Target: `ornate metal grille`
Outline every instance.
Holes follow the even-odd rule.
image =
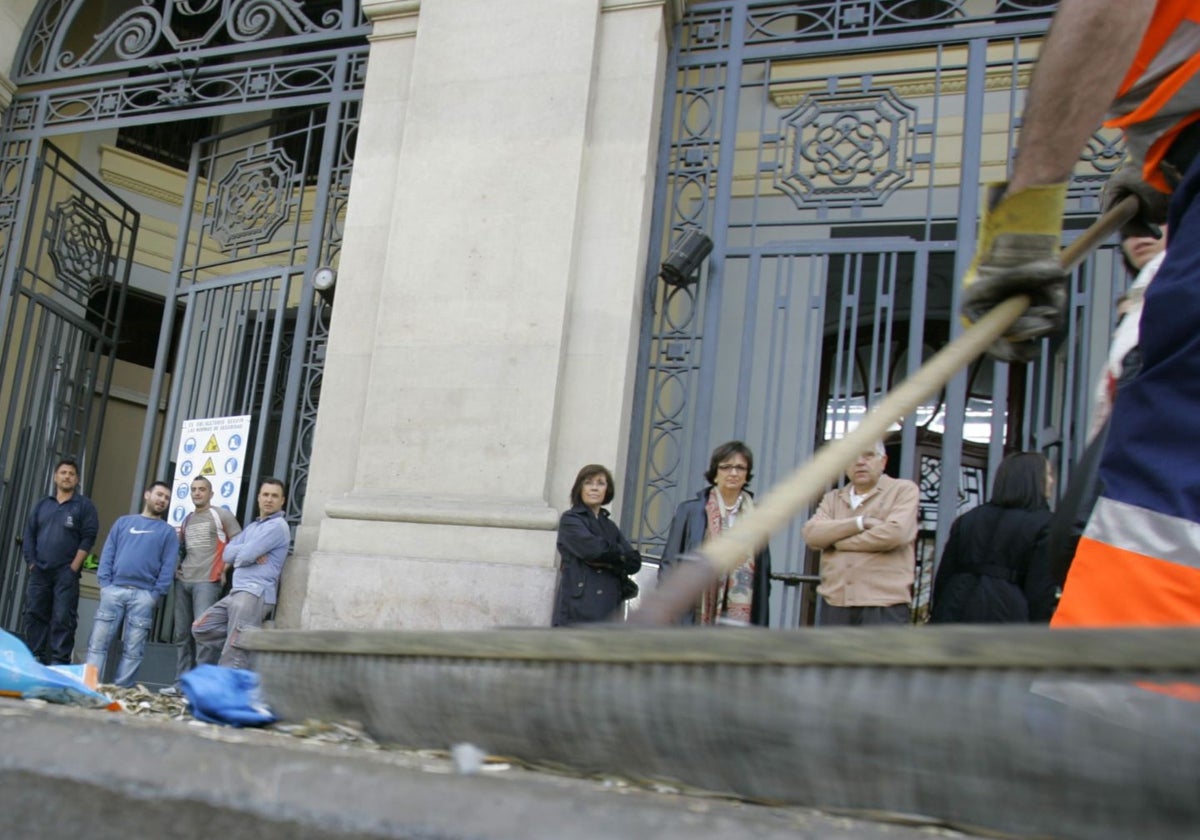
[[[297,523],[302,509],[327,338],[330,303],[314,293],[308,279],[318,265],[336,265],[352,167],[359,103],[348,101],[307,111],[301,121],[295,113],[204,140],[198,148],[189,180],[196,194],[184,204],[200,210],[183,225],[196,235],[181,238],[176,264],[176,293],[186,306],[180,338],[180,370],[173,379],[166,428],[175,430],[182,418],[250,413],[255,432],[246,452],[248,492],[261,475],[278,475],[291,483],[287,513]],[[175,448],[169,441],[158,456],[158,472],[163,472]],[[214,173],[202,181],[199,171]]]
[[[976,24],[1004,24],[1045,19],[1056,4],[1055,0],[1004,0],[977,2],[969,0],[811,0],[807,2],[753,2],[747,4],[744,20],[737,19],[736,7],[743,4],[711,3],[691,11],[685,26],[683,48],[720,49],[735,43],[733,32],[735,27],[744,27],[741,43],[748,46],[778,45],[788,48],[795,44],[851,40],[883,36],[897,43],[910,33],[926,34],[933,30]]]
[[[136,5],[106,4],[100,6],[87,0],[44,0],[27,28],[16,75],[19,84],[61,80],[91,73],[102,67],[111,70],[138,68],[148,58],[183,55],[198,63],[226,60],[244,53],[246,43],[263,49],[314,48],[365,35],[368,26],[356,0],[159,0],[144,0]],[[80,54],[67,45],[86,42],[91,46]],[[87,1],[89,15],[80,15]]]
[[[957,277],[973,251],[981,182],[1005,178],[1034,57],[1053,4],[1039,1],[839,0],[784,2],[728,1],[693,6],[677,30],[671,68],[677,84],[666,104],[654,240],[661,248],[648,265],[646,299],[654,304],[643,332],[638,393],[623,508],[624,525],[647,554],[660,555],[673,508],[698,489],[713,445],[742,438],[755,450],[756,489],[767,489],[826,440],[853,425],[875,400],[961,329],[957,317]],[[1111,253],[1099,253],[1076,275],[1072,326],[1065,338],[1045,345],[1042,360],[1021,370],[985,360],[963,373],[897,430],[888,471],[926,483],[922,554],[927,575],[970,482],[972,498],[1008,448],[1045,450],[1065,476],[1086,421],[1092,337],[1110,330],[1112,296],[1127,283]],[[1082,157],[1070,190],[1068,229],[1085,228],[1096,212],[1098,187],[1122,155],[1116,138],[1100,132]],[[665,286],[656,278],[661,253],[689,227],[708,232],[716,246],[693,287]],[[811,573],[815,560],[799,536],[802,518],[771,542],[777,572]]]
[[[163,119],[166,113],[178,118],[181,108],[194,117],[237,111],[266,110],[286,102],[297,105],[316,105],[337,97],[348,80],[357,89],[365,79],[365,46],[351,52],[310,53],[246,61],[236,67],[216,66],[197,69],[187,85],[186,95],[180,94],[178,74],[168,71],[121,78],[110,81],[59,87],[16,98],[5,113],[3,128],[8,135],[18,136],[38,129],[49,134],[84,130],[98,126],[131,125]]]
[[[7,403],[0,440],[0,544],[6,547],[0,558],[0,627],[17,627],[26,571],[15,543],[31,506],[47,489],[56,459],[69,454],[79,459],[85,492],[92,485],[94,458],[103,429],[105,406],[118,340],[139,214],[49,143],[31,169],[37,172],[23,203],[24,214],[44,221],[13,256],[17,271],[10,293],[0,297],[0,322],[6,339],[0,351],[0,391]]]
[[[779,138],[775,143],[775,187],[790,196],[800,209],[807,204],[870,206],[883,206],[894,191],[912,182],[919,157],[915,152],[917,109],[896,95],[892,89],[874,90],[866,89],[847,92],[830,92],[806,95],[800,104],[780,118]]]
[[[34,183],[29,157],[44,137],[99,128],[150,131],[160,124],[203,124],[233,113],[288,113],[291,119],[234,158],[201,155],[191,197],[204,207],[189,237],[180,236],[177,266],[179,293],[221,281],[212,278],[251,267],[266,274],[246,281],[283,283],[287,294],[283,325],[297,333],[280,341],[248,344],[268,355],[250,365],[259,372],[256,393],[273,406],[271,439],[264,441],[263,463],[285,475],[292,459],[306,465],[311,434],[293,438],[294,429],[314,420],[329,305],[316,299],[307,280],[316,265],[336,265],[348,192],[358,110],[365,74],[369,26],[357,0],[141,0],[137,3],[98,5],[80,0],[42,0],[27,27],[14,77],[22,89],[0,123],[0,300],[9,294],[14,273],[11,244],[25,236],[21,207]],[[62,213],[59,260],[79,262],[89,232],[74,213]],[[216,305],[215,290],[206,298],[209,318],[238,318],[239,306]],[[148,453],[153,434],[144,434],[141,474],[148,474],[157,458]],[[298,520],[303,488],[289,497],[292,520]],[[178,374],[182,383],[194,361],[181,351]],[[165,374],[158,366],[151,401],[157,403]]]

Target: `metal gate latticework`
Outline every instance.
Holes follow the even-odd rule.
[[[916,109],[889,90],[864,90],[807,95],[797,107],[780,118],[779,139],[775,142],[775,187],[792,197],[798,208],[810,203],[853,203],[857,206],[882,206],[894,191],[912,182],[918,157],[910,148],[916,135]]]
[[[166,432],[160,437],[153,411],[143,431],[135,483],[169,474],[174,448],[172,425],[187,417],[249,412],[254,419],[247,484],[268,471],[291,481],[287,519],[299,522],[311,451],[331,305],[314,292],[309,279],[317,266],[336,266],[340,251],[366,66],[368,23],[357,0],[144,0],[135,4],[98,4],[85,0],[41,0],[26,28],[13,74],[19,90],[0,120],[0,323],[26,323],[27,334],[64,349],[56,374],[31,375],[22,359],[31,355],[11,341],[3,373],[10,418],[24,409],[27,392],[65,412],[62,429],[47,424],[45,451],[94,459],[111,368],[125,279],[134,261],[133,234],[105,215],[121,204],[109,189],[101,200],[64,196],[52,205],[40,203],[47,168],[39,161],[51,138],[164,123],[259,115],[260,122],[203,139],[193,153],[148,404],[157,406],[171,381]],[[0,543],[12,547],[25,506],[45,489],[49,467],[2,460],[5,498],[21,495],[21,505],[7,505]],[[92,308],[49,333],[30,314],[68,305]],[[6,574],[0,622],[17,627],[20,590]],[[86,379],[77,373],[71,342],[108,360]],[[9,422],[4,452],[43,451],[17,436],[21,423]],[[50,297],[26,280],[33,265],[58,291]]]
[[[252,415],[252,438],[245,453],[247,469],[243,498],[250,500],[258,478],[267,474],[300,482],[290,489],[287,510],[290,522],[299,521],[319,397],[330,304],[314,292],[309,281],[314,270],[337,256],[353,158],[359,102],[349,100],[309,110],[300,122],[291,114],[202,140],[193,153],[182,229],[191,233],[179,239],[175,260],[173,298],[185,307],[178,337],[165,322],[162,347],[177,339],[181,368],[172,379],[166,428],[173,431],[188,417]],[[164,447],[154,462],[157,475],[167,472],[174,448]],[[162,370],[156,369],[151,393],[165,384]],[[146,454],[153,431],[149,423],[142,434]]]
[[[121,9],[121,4],[104,4],[99,11],[91,0],[51,0],[43,2],[27,27],[17,73],[19,82],[57,81],[67,77],[85,75],[102,66],[110,70],[134,69],[146,58],[181,55],[197,61],[239,55],[249,42],[261,47],[312,49],[314,43],[335,42],[351,34],[362,34],[365,23],[357,0],[319,0],[313,3],[296,0],[220,0],[143,2],[132,8]],[[92,46],[79,55],[67,45],[90,42]],[[94,16],[98,11],[108,17],[97,20]],[[86,3],[90,15],[82,15]]]
[[[55,462],[65,454],[78,458],[84,492],[92,485],[94,460],[102,433],[108,392],[114,365],[139,218],[136,211],[49,142],[33,168],[37,174],[24,209],[32,217],[43,219],[41,227],[27,230],[10,293],[0,303],[5,340],[0,356],[0,388],[8,403],[0,444],[0,544],[6,548],[0,564],[0,627],[17,627],[27,570],[17,547],[29,509],[47,490]]]
[[[701,488],[710,450],[724,440],[744,439],[755,453],[753,491],[767,490],[821,444],[851,428],[876,400],[959,332],[957,279],[972,255],[982,183],[1005,178],[1034,60],[1055,4],[1038,0],[833,0],[788,3],[726,0],[692,4],[675,31],[664,111],[652,252],[647,269],[638,383],[625,490],[624,525],[646,555],[661,554],[674,507]],[[995,466],[1010,449],[1040,450],[1050,458],[1064,487],[1087,428],[1092,370],[1113,322],[1113,302],[1129,282],[1115,252],[1105,247],[1074,272],[1068,332],[1044,344],[1040,359],[1022,368],[981,359],[888,436],[889,472],[917,481],[921,489],[917,614],[924,610],[935,560],[955,516],[984,500]],[[1124,148],[1115,132],[1099,131],[1082,154],[1070,187],[1066,224],[1068,240],[1096,217],[1099,187],[1121,160]],[[691,286],[668,286],[657,279],[658,265],[669,245],[690,228],[711,236],[715,248]],[[771,541],[775,570],[793,575],[815,572],[815,557],[803,544],[800,518]],[[783,615],[784,586],[775,586],[773,615]]]

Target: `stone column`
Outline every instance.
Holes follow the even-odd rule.
[[[281,582],[276,624],[283,627],[301,627],[301,611],[308,583],[309,559],[316,546],[319,525],[328,497],[348,492],[353,485],[380,296],[384,281],[384,265],[387,258],[399,149],[407,108],[419,6],[419,0],[364,0],[362,7],[373,23],[368,72],[365,82],[351,186],[352,193],[343,230],[343,238],[318,419],[305,498],[304,516],[296,535],[294,556],[288,560]]]
[[[16,90],[12,81],[9,72],[17,56],[21,36],[30,17],[37,4],[37,0],[0,0],[0,113],[8,107]]]
[[[623,466],[640,312],[666,38],[663,2],[602,2],[598,0],[425,0],[411,46],[402,51],[377,40],[372,46],[367,83],[369,96],[377,73],[396,102],[367,98],[362,123],[377,125],[374,108],[404,108],[388,144],[395,176],[363,182],[356,164],[302,536],[296,584],[305,593],[298,623],[304,627],[465,628],[548,622],[555,579],[555,526],[576,469],[588,460]],[[350,232],[354,220],[371,226],[376,242]],[[366,2],[365,8],[403,5]]]

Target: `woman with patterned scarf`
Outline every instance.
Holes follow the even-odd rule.
[[[710,484],[695,497],[680,504],[673,517],[660,570],[660,578],[686,554],[697,550],[707,537],[732,527],[753,508],[753,496],[746,488],[752,479],[753,453],[742,441],[730,441],[719,446],[713,451],[705,477]],[[694,611],[683,619],[684,624],[723,624],[767,626],[769,613],[770,554],[768,546],[755,556],[748,556],[741,566],[715,583],[704,595]]]

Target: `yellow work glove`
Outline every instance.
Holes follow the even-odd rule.
[[[1059,248],[1067,183],[1036,186],[1005,195],[1006,183],[988,185],[986,211],[980,223],[975,258],[963,280],[962,314],[972,324],[1001,302],[1016,295],[1028,294],[1033,302],[1002,338],[989,348],[989,354],[1004,361],[1028,362],[1038,355],[1040,338],[1061,329],[1067,298],[1066,273],[1059,264]]]

